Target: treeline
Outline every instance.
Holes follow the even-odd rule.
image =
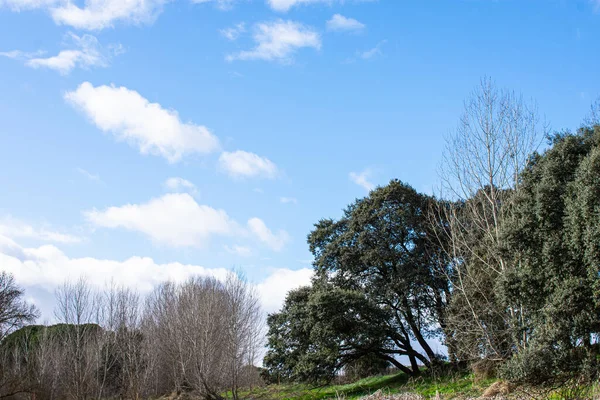
[[[282,310],[268,317],[268,352],[264,360],[270,381],[327,382],[343,371],[367,375],[391,365],[410,375],[468,367],[520,383],[543,384],[600,378],[600,124],[597,104],[586,123],[576,132],[549,133],[539,118],[534,104],[509,91],[498,89],[490,79],[484,79],[465,103],[465,110],[456,129],[448,139],[441,168],[442,187],[435,197],[423,194],[396,179],[349,205],[340,219],[321,219],[308,237],[315,273],[312,285],[289,292]],[[538,151],[544,137],[548,143],[544,151]],[[434,343],[444,343],[445,352]]]
[[[192,392],[205,399],[220,399],[227,392],[236,400],[240,386],[249,386],[259,382],[259,371],[254,367],[261,342],[262,314],[257,297],[251,286],[232,273],[222,282],[212,278],[193,278],[182,284],[166,283],[159,285],[145,300],[132,290],[111,285],[106,290],[96,291],[83,280],[63,285],[56,293],[56,318],[61,323],[51,326],[31,325],[18,328],[37,318],[37,312],[23,300],[23,292],[8,273],[0,273],[0,398],[73,399],[94,399],[117,398],[128,399],[155,398],[173,393]]]

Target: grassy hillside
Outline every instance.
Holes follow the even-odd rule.
[[[409,392],[419,394],[427,398],[435,397],[437,392],[444,398],[450,399],[454,398],[477,397],[481,395],[486,388],[493,384],[494,380],[479,381],[475,382],[473,375],[466,374],[436,379],[430,377],[410,378],[401,372],[400,374],[367,378],[350,384],[315,387],[303,385],[273,385],[243,393],[243,397],[253,399],[276,400],[304,400],[341,398],[346,399],[356,399],[367,396],[379,391],[392,394]]]

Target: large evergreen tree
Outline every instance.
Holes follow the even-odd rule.
[[[560,134],[552,138],[551,148],[541,155],[535,155],[529,167],[522,175],[520,189],[515,195],[511,217],[503,223],[509,268],[500,288],[507,308],[513,311],[515,321],[512,325],[515,345],[519,355],[511,365],[515,378],[539,381],[550,377],[583,372],[594,374],[597,370],[598,339],[600,334],[600,193],[600,126],[581,128],[577,134]],[[517,360],[526,366],[517,367]]]
[[[435,199],[418,193],[411,187],[394,179],[390,184],[372,191],[368,197],[358,200],[347,208],[340,220],[325,219],[318,222],[308,238],[310,249],[314,256],[315,280],[312,288],[304,288],[290,294],[282,311],[269,317],[269,340],[270,350],[265,361],[270,369],[296,379],[307,379],[304,370],[321,371],[321,376],[331,377],[334,371],[362,357],[374,357],[393,364],[408,374],[418,374],[421,366],[431,367],[439,364],[440,357],[427,339],[442,338],[446,305],[450,294],[446,262],[436,242],[431,236],[428,212]],[[408,360],[408,366],[398,360]]]

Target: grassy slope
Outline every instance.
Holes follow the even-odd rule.
[[[391,393],[411,392],[421,394],[426,397],[434,397],[437,392],[445,398],[466,397],[477,397],[489,386],[495,381],[491,380],[475,383],[472,375],[461,375],[451,378],[434,379],[429,377],[410,379],[402,373],[394,375],[366,378],[351,384],[327,386],[317,388],[304,385],[273,385],[243,393],[244,398],[267,400],[302,400],[342,398],[349,399],[357,399],[380,390]]]

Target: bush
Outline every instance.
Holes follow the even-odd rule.
[[[500,370],[502,377],[512,382],[539,385],[563,383],[575,378],[590,382],[599,377],[599,365],[596,356],[583,348],[553,349],[549,346],[539,347],[532,346],[521,350],[502,366]]]
[[[481,381],[491,379],[497,377],[498,369],[500,364],[498,361],[487,359],[482,359],[471,364],[471,370],[473,371],[476,381]]]

